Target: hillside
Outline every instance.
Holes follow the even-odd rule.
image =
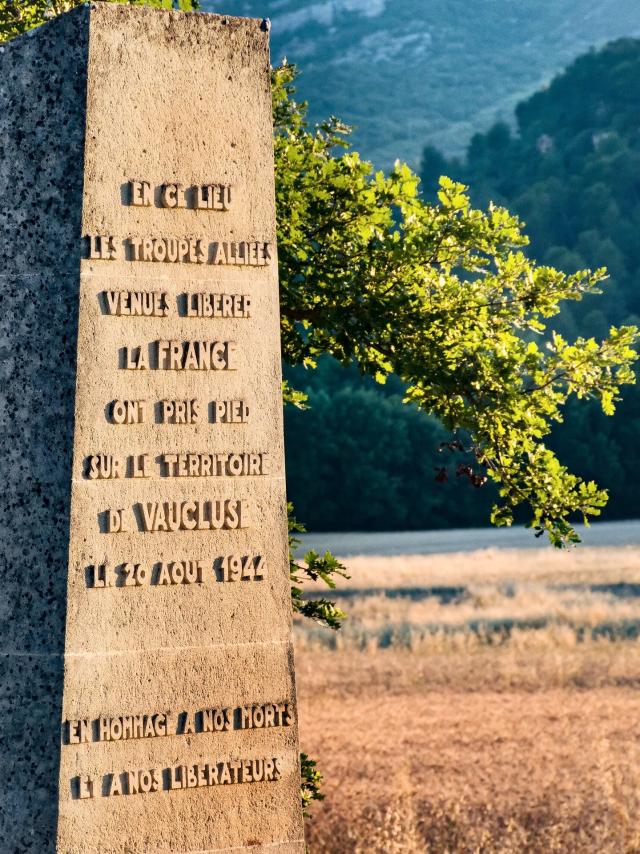
[[[530,252],[536,259],[569,272],[586,267],[607,266],[610,276],[603,289],[605,294],[567,305],[553,325],[568,338],[606,335],[610,324],[640,323],[640,119],[637,106],[640,99],[640,40],[622,39],[579,58],[547,88],[516,107],[517,134],[499,124],[472,139],[465,160],[445,162],[437,152],[426,150],[422,174],[427,193],[441,171],[470,184],[473,201],[484,207],[491,199],[523,217],[531,241]],[[605,513],[608,518],[634,518],[640,516],[640,500],[635,477],[640,465],[640,385],[624,390],[624,400],[614,418],[605,418],[595,406],[573,401],[566,414],[565,422],[555,433],[553,443],[569,468],[610,488],[610,503]]]
[[[203,7],[208,11],[272,18],[272,56],[274,63],[284,55],[301,68],[300,94],[310,102],[312,117],[321,118],[332,113],[356,126],[355,147],[379,166],[387,166],[398,157],[417,167],[422,146],[429,142],[451,154],[462,152],[473,132],[486,129],[498,118],[510,118],[515,106],[592,45],[600,45],[622,35],[640,35],[640,4],[635,0],[461,0],[395,0],[213,0],[204,0]]]
[[[603,335],[610,323],[637,322],[640,315],[640,121],[637,110],[640,97],[640,40],[620,39],[599,51],[592,51],[577,60],[547,88],[516,107],[517,129],[513,134],[506,125],[498,123],[486,133],[473,136],[464,160],[443,160],[437,152],[427,148],[423,160],[422,175],[426,193],[431,193],[441,171],[469,184],[474,202],[485,207],[491,200],[504,205],[524,219],[531,242],[530,251],[537,259],[566,270],[607,265],[610,275],[605,300],[592,297],[566,308],[559,326],[565,334]]]

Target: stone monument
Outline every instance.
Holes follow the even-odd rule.
[[[268,32],[255,20],[94,3],[75,10],[4,46],[0,54],[0,209],[3,499],[0,851],[77,854],[124,852],[303,851],[300,785],[287,549]]]

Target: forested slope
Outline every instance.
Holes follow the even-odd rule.
[[[331,113],[356,126],[355,148],[379,167],[388,167],[397,157],[417,168],[423,144],[429,142],[450,153],[462,153],[472,133],[488,128],[497,117],[511,117],[514,106],[590,47],[624,35],[640,35],[640,2],[634,0],[413,0],[225,0],[203,0],[207,11],[272,18],[272,57],[275,63],[285,55],[303,71],[299,91],[309,102],[313,119],[323,119]]]

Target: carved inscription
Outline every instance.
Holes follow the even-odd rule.
[[[162,454],[161,459],[161,465],[163,474],[168,477],[252,476],[269,474],[269,454],[263,453],[232,453],[204,454],[200,453],[174,454]]]
[[[122,348],[121,367],[128,370],[167,370],[176,371],[189,370],[212,371],[237,369],[237,352],[236,343],[232,341],[189,341],[159,340],[148,344],[131,347],[126,346]]]
[[[213,240],[207,243],[200,238],[193,238],[165,236],[130,237],[120,241],[112,235],[88,235],[88,259],[106,261],[123,260],[137,262],[148,262],[178,264],[219,265],[257,267],[271,265],[274,256],[272,244],[266,241],[254,240],[246,241]]]
[[[177,263],[246,266],[263,266],[272,262],[271,246],[268,242],[256,241],[213,241],[208,244],[198,238],[179,238],[163,236],[151,236],[149,237],[129,237],[125,243],[125,248],[127,260],[138,262]],[[108,260],[114,260],[112,255]]]
[[[249,411],[248,407],[244,401],[240,400],[220,400],[212,402],[213,411],[213,415],[212,419],[214,423],[220,423],[224,424],[229,423],[245,423],[248,421]]]
[[[148,713],[66,721],[63,736],[64,744],[77,746],[94,742],[109,742],[226,732],[234,730],[281,728],[290,726],[293,721],[293,710],[287,702],[248,705],[232,708],[215,708],[192,711]],[[187,764],[183,763],[161,769],[135,769],[105,774],[98,778],[87,775],[79,775],[70,781],[72,791],[77,799],[147,793],[162,790],[169,791],[206,786],[277,781],[281,775],[282,761],[277,756],[235,760],[216,760],[207,763]]]
[[[147,412],[147,405],[145,400],[115,400],[110,406],[110,418],[113,424],[140,424],[145,423]]]
[[[104,292],[99,296],[103,313],[113,316],[124,317],[165,317],[175,311],[176,316],[194,318],[212,318],[247,319],[251,317],[251,297],[247,295],[200,292],[179,294],[173,306],[166,292],[157,291],[109,290]]]
[[[66,722],[66,732],[63,736],[66,744],[75,745],[93,742],[115,741],[220,732],[239,730],[289,727],[294,719],[291,705],[285,702],[255,704],[236,707],[211,708],[192,711],[149,713],[130,715],[105,716],[94,719],[70,720]]]
[[[105,291],[103,295],[105,301],[107,314],[119,316],[150,317],[166,317],[169,313],[169,307],[166,293],[154,291]]]
[[[107,407],[106,416],[110,423],[120,425],[134,425],[146,423],[150,411],[154,412],[155,423],[176,425],[199,424],[206,420],[215,424],[246,424],[249,420],[249,406],[244,400],[215,400],[208,403],[194,399],[188,400],[164,400],[151,404],[144,400],[115,400]]]
[[[150,207],[155,204],[160,207],[174,209],[188,209],[218,211],[228,211],[232,203],[232,185],[224,183],[214,183],[185,187],[181,184],[168,183],[154,188],[149,181],[130,181],[129,186],[129,197],[131,206],[144,207]]]
[[[210,500],[145,502],[138,505],[141,522],[141,530],[145,532],[188,530],[206,531],[211,530],[231,530],[249,527],[249,510],[247,501],[230,499],[223,500],[211,499]]]
[[[247,452],[237,453],[198,453],[160,454],[155,461],[150,454],[137,454],[123,458],[108,454],[95,454],[88,457],[85,462],[85,477],[90,480],[104,480],[125,478],[170,477],[220,477],[261,476],[268,475],[270,470],[270,457],[266,452],[252,453]]]
[[[115,328],[151,329],[115,345],[109,357],[120,371],[137,372],[126,377],[126,397],[114,397],[122,392],[106,391],[103,416],[118,437],[117,446],[88,448],[81,460],[82,474],[88,488],[113,497],[117,482],[126,480],[161,481],[167,492],[140,492],[147,500],[105,498],[97,529],[114,548],[124,543],[121,555],[97,558],[79,568],[93,602],[112,595],[140,597],[175,597],[205,596],[204,588],[219,584],[221,598],[246,589],[247,595],[262,595],[267,589],[268,565],[259,545],[248,546],[227,532],[246,530],[256,523],[254,501],[233,492],[243,478],[248,492],[256,487],[250,479],[270,476],[271,454],[244,441],[241,428],[249,422],[253,404],[241,394],[226,392],[222,373],[247,370],[252,353],[240,352],[235,331],[255,317],[257,302],[245,291],[252,280],[246,270],[247,282],[220,290],[216,276],[211,283],[196,278],[176,293],[157,276],[146,289],[138,272],[135,281],[112,280],[96,295],[101,316]],[[294,723],[294,708],[287,702],[261,702],[244,705],[107,715],[65,721],[61,740],[80,757],[84,745],[175,738],[190,746],[193,735],[219,734],[222,746],[227,732],[286,728]],[[162,765],[127,767],[125,759],[97,774],[77,774],[68,781],[71,797],[78,800],[146,795],[204,787],[273,783],[281,778],[286,761],[269,747],[244,753],[218,756],[187,762],[177,749]],[[221,228],[211,240],[189,235],[88,235],[88,259],[98,262],[119,260],[140,264],[183,264],[261,268],[275,261],[273,244],[259,239],[233,239]],[[222,222],[209,214],[225,214],[236,202],[236,189],[226,182],[187,183],[132,180],[122,188],[122,202],[134,208],[160,208],[173,211],[196,210],[199,222]],[[111,535],[179,534],[220,532],[218,539],[198,539],[207,545],[194,558],[193,539],[175,536],[173,554],[166,555],[164,537],[157,537],[159,559],[145,562],[135,559],[130,538]],[[192,498],[179,491],[178,479],[222,478],[223,496],[194,495],[201,487],[191,482]],[[231,448],[206,450],[209,434],[199,425],[216,425],[215,436],[230,436]],[[152,394],[144,389],[144,371],[172,372],[162,398],[163,380],[155,376]],[[148,425],[157,426],[166,442],[149,440]],[[172,440],[184,436],[184,446],[176,447]],[[131,436],[136,446],[127,449],[125,442]],[[182,321],[174,332],[171,319]],[[141,448],[137,436],[146,436]]]
[[[160,404],[160,423],[171,424],[199,424],[202,418],[203,408],[201,404],[196,398],[192,400],[163,400]]]
[[[251,317],[251,298],[245,295],[198,292],[184,295],[184,316],[188,317],[209,318],[240,318],[245,319]]]
[[[97,778],[88,775],[78,776],[71,781],[71,789],[74,797],[80,799],[146,794],[161,791],[173,791],[201,787],[245,784],[278,781],[282,773],[283,760],[278,757],[263,757],[259,758],[231,760],[213,760],[207,763],[181,764],[162,769],[136,769],[107,774]]]
[[[153,533],[157,532],[235,530],[248,527],[250,515],[248,501],[241,499],[194,499],[196,500],[177,501],[141,502],[129,508],[107,509],[104,514],[104,527],[103,532],[108,534],[138,532]]]
[[[89,254],[88,256],[90,260],[116,260],[118,257],[118,248],[116,243],[116,239],[112,236],[100,235],[91,235],[89,238]]]
[[[266,563],[263,555],[250,555],[232,554],[208,560],[194,559],[158,562],[149,567],[142,563],[126,562],[112,567],[106,564],[92,565],[87,568],[87,586],[93,589],[151,587],[214,583],[260,581],[264,580],[266,573]]]

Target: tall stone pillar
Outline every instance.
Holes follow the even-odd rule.
[[[268,38],[259,21],[95,3],[75,10],[10,43],[0,52],[0,212],[2,363],[3,545],[0,764],[0,850],[44,852],[206,852],[235,850],[303,852],[287,550]]]

